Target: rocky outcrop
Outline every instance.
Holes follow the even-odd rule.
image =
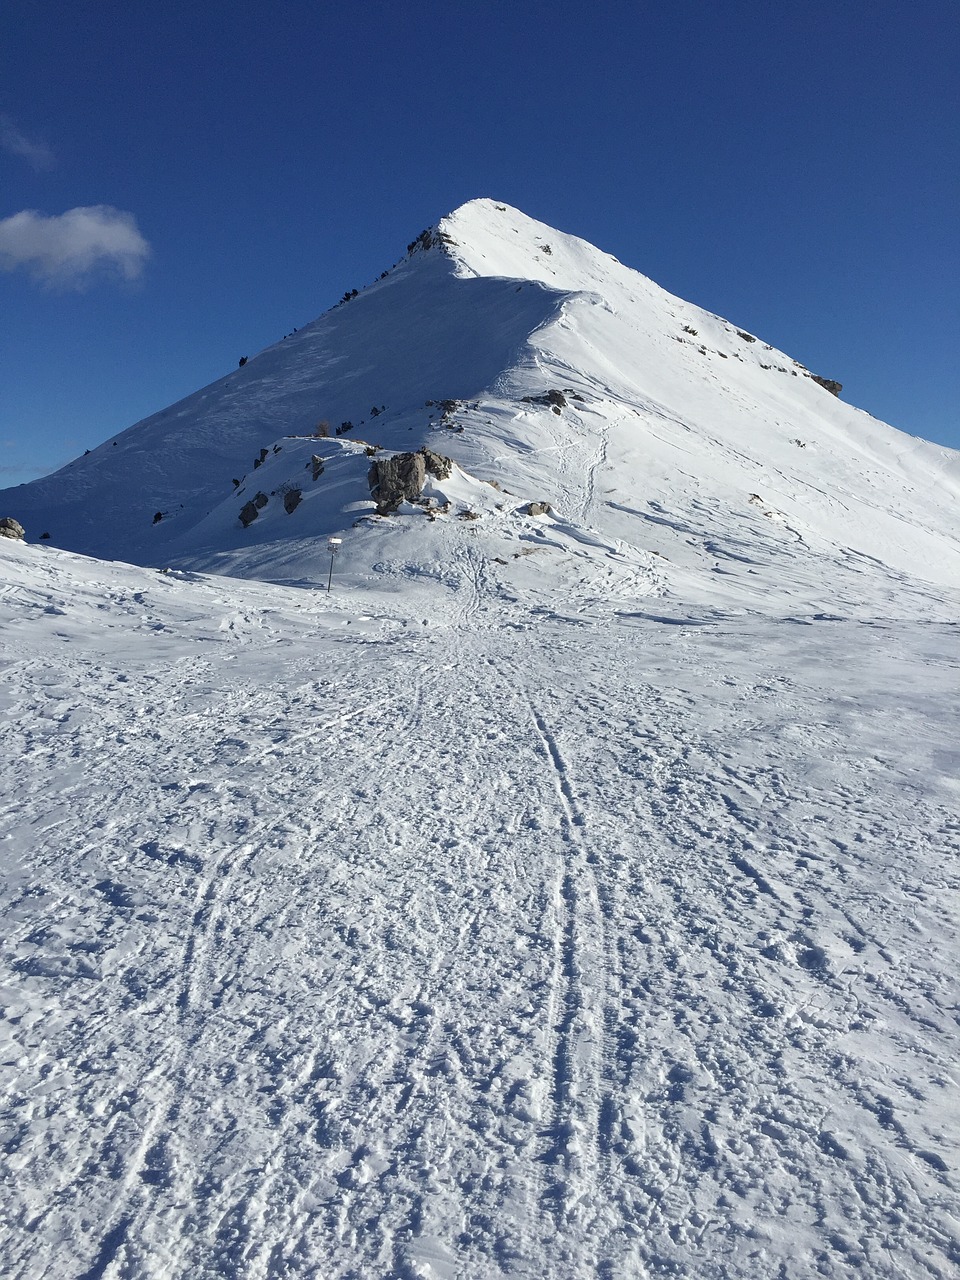
[[[403,501],[413,502],[420,498],[426,478],[426,462],[423,453],[400,453],[372,462],[368,475],[371,493],[377,504],[377,511],[382,514],[396,510]]]
[[[451,475],[453,464],[450,458],[434,452],[423,446],[418,452],[424,457],[426,471],[438,479],[446,479]]]
[[[283,503],[286,514],[291,514],[299,505],[302,499],[302,491],[298,488],[291,488],[286,491],[283,496]]]
[[[241,510],[239,517],[244,527],[246,527],[254,521],[258,516],[261,509],[266,506],[269,500],[267,495],[260,490],[252,500],[247,502]]]
[[[552,508],[549,503],[541,502],[530,502],[527,507],[527,514],[531,516],[552,515]]]
[[[369,469],[368,476],[371,493],[377,503],[377,509],[380,514],[395,511],[403,501],[417,502],[421,497],[428,474],[442,480],[451,475],[453,464],[451,459],[424,447],[414,453],[401,453],[374,461]]]
[[[24,540],[25,535],[25,531],[22,525],[14,517],[2,517],[0,520],[0,537],[16,540]]]
[[[528,395],[521,398],[523,403],[539,404],[552,407],[559,410],[567,405],[567,401],[566,397],[562,391],[558,389],[552,389],[540,395]]]
[[[434,227],[423,230],[418,237],[407,246],[408,255],[419,251],[424,252],[436,246],[444,250],[448,247],[456,244],[455,240],[448,234]]]
[[[811,379],[834,395],[838,397],[842,389],[842,384],[837,381],[828,379],[811,373]]]

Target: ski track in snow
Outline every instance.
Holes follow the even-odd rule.
[[[40,650],[5,666],[3,778],[6,1212],[0,1254],[10,1277],[572,1277],[873,1275],[948,1277],[957,1265],[956,948],[960,827],[937,768],[937,725],[957,699],[950,626],[819,624],[816,645],[776,618],[707,627],[525,609],[502,590],[471,533],[463,532],[442,611],[424,626],[418,602],[332,632],[326,600],[264,587],[168,585],[167,595],[117,592],[91,622],[26,606],[18,634]],[[219,629],[203,613],[213,589],[224,599]]]

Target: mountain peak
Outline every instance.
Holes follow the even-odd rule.
[[[437,248],[454,263],[457,273],[464,276],[486,276],[532,281],[569,292],[589,291],[610,283],[611,276],[625,284],[651,283],[639,273],[623,267],[615,258],[582,239],[545,224],[500,201],[484,197],[466,202],[421,233],[407,248],[411,256]]]
[[[425,526],[378,513],[365,479],[369,456],[432,450],[455,462],[493,563],[527,552],[534,510],[550,507],[553,533],[538,548],[589,559],[605,584],[613,557],[633,593],[655,589],[755,602],[766,593],[796,593],[825,605],[823,557],[848,574],[868,556],[880,573],[960,584],[960,549],[955,518],[960,456],[903,435],[838,400],[811,371],[743,329],[674,296],[588,242],[548,226],[499,201],[483,198],[464,204],[414,239],[401,266],[194,395],[138,424],[51,476],[0,494],[0,512],[17,518],[32,538],[93,555],[224,569],[240,574],[301,577],[316,557],[315,539],[357,528],[356,562],[385,565],[410,546],[432,563],[442,563],[444,538],[458,538],[457,509],[442,497]],[[259,513],[252,525],[239,515],[252,501]]]

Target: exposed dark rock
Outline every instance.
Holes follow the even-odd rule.
[[[239,514],[239,518],[244,527],[248,526],[258,517],[259,513],[257,506],[254,501],[248,501],[243,507]]]
[[[152,523],[155,525],[163,520],[163,512],[159,510],[154,514]]]
[[[842,389],[842,384],[837,381],[828,379],[811,373],[811,379],[834,395],[838,397]]]
[[[311,470],[312,476],[314,483],[324,471],[324,461],[320,456],[315,454],[311,456],[311,461],[307,463],[305,469]]]
[[[286,491],[283,497],[283,503],[286,513],[290,514],[295,510],[302,500],[302,491],[298,488],[293,488]]]
[[[756,341],[756,337],[744,331],[737,330],[737,336],[741,338],[744,342],[752,343]]]
[[[438,479],[445,479],[449,477],[452,471],[453,463],[449,457],[436,453],[424,446],[418,452],[423,456],[427,472]]]
[[[552,508],[549,503],[541,502],[530,502],[527,508],[527,514],[531,516],[548,515],[552,514]]]
[[[435,246],[442,247],[457,244],[447,233],[441,232],[434,228],[427,228],[419,236],[407,246],[407,253],[411,254],[416,251],[425,251]]]
[[[258,459],[255,459],[253,465],[255,469],[261,466],[263,462],[269,454],[269,448],[261,448]]]
[[[266,506],[269,500],[267,495],[260,491],[254,496],[253,501],[258,510]]]
[[[421,495],[426,477],[426,460],[423,453],[400,453],[388,458],[379,459],[371,464],[368,474],[371,493],[377,503],[377,511],[382,514],[396,510],[402,501],[416,501]]]
[[[567,406],[567,399],[561,390],[557,389],[552,389],[542,394],[522,397],[522,402],[526,403],[537,404],[560,408]]]
[[[12,517],[2,517],[0,520],[0,537],[16,540],[23,540],[25,535],[25,530],[18,520]]]

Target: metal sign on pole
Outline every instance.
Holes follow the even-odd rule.
[[[332,584],[332,576],[334,563],[334,559],[342,544],[342,539],[337,537],[332,537],[328,539],[328,550],[330,554],[330,562],[327,591],[330,593]]]

